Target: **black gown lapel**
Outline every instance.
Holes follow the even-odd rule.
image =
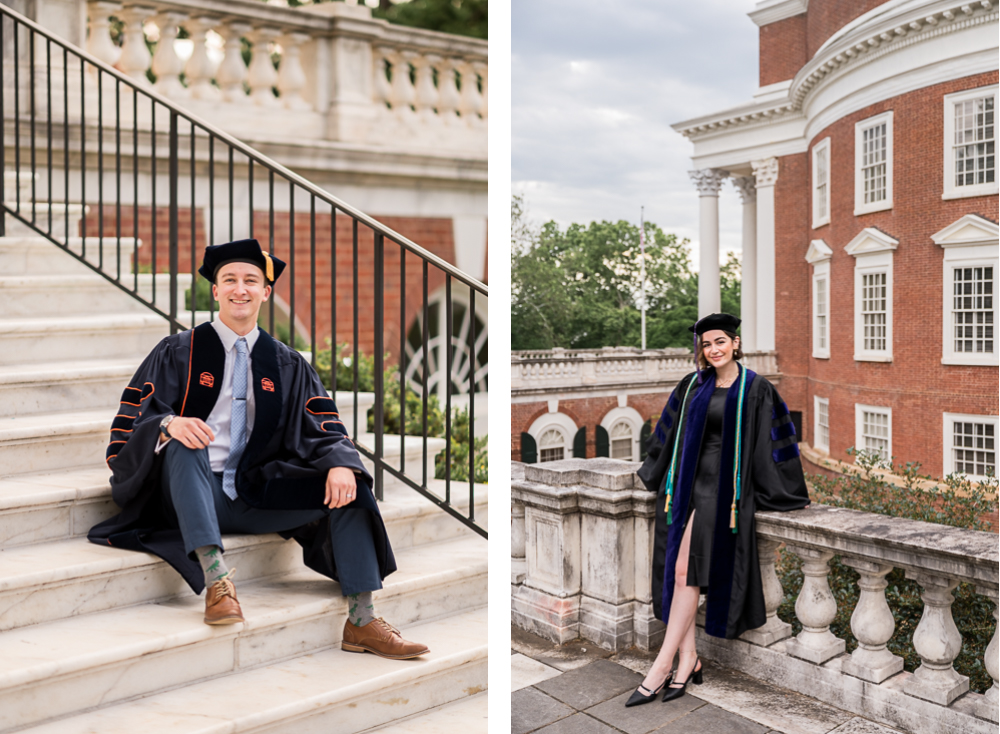
[[[186,388],[179,415],[207,420],[220,395],[225,368],[225,349],[215,329],[209,321],[198,326],[192,331],[190,353],[189,369]]]

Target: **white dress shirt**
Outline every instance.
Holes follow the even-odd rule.
[[[235,345],[240,336],[218,319],[211,322],[225,349],[225,367],[219,397],[206,422],[216,438],[208,447],[210,465],[213,472],[222,473],[229,455],[231,442],[230,430],[233,394],[233,374],[236,356]],[[253,387],[251,354],[259,334],[259,329],[255,326],[245,337],[248,347],[247,366],[248,374],[246,404],[246,433],[248,439],[252,432],[255,414],[255,399]],[[157,454],[170,439],[163,440],[162,435],[156,449]]]

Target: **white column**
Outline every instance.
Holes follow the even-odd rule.
[[[886,648],[895,628],[894,618],[885,597],[886,575],[892,571],[893,566],[858,558],[845,557],[841,561],[858,571],[860,576],[858,583],[860,591],[859,599],[851,618],[851,630],[860,644],[849,657],[842,662],[842,672],[877,684],[902,671],[904,667],[904,659],[893,654]]]
[[[741,295],[741,326],[742,346],[743,352],[751,352],[757,349],[757,234],[757,199],[755,183],[752,175],[733,179],[734,185],[740,195],[743,205],[742,232]]]
[[[721,311],[721,304],[719,249],[719,231],[718,198],[721,185],[728,173],[718,169],[704,169],[688,172],[699,193],[699,241],[699,279],[698,312],[699,318]]]
[[[775,211],[774,187],[778,176],[778,160],[774,158],[751,162],[756,181],[757,197],[756,232],[757,274],[756,331],[756,349],[760,351],[773,351],[775,347]]]
[[[958,674],[952,664],[961,649],[962,639],[952,616],[953,591],[958,585],[958,580],[923,572],[907,570],[906,577],[918,581],[922,589],[921,597],[924,603],[924,611],[912,637],[913,646],[923,662],[903,685],[903,691],[908,694],[947,707],[957,698],[969,690],[969,677]]]
[[[803,584],[796,601],[795,612],[804,629],[795,637],[786,641],[786,650],[789,655],[820,665],[845,652],[845,641],[836,637],[830,630],[830,625],[836,616],[837,604],[828,582],[829,562],[835,554],[831,551],[786,544],[787,549],[802,558]]]

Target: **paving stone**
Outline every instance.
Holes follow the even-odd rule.
[[[655,734],[699,734],[703,732],[707,734],[767,734],[769,727],[763,726],[714,706],[708,705],[699,708],[655,730]]]
[[[631,694],[631,690],[585,711],[586,713],[617,728],[627,734],[646,734],[705,705],[705,702],[691,695],[687,695],[665,703],[659,700],[647,704],[626,708],[625,703]]]
[[[566,718],[537,731],[535,734],[619,734],[615,729],[582,713],[578,713],[572,717]]]
[[[876,723],[859,717],[855,717],[830,732],[829,734],[899,734],[900,730]]]
[[[634,688],[642,682],[643,676],[607,660],[596,660],[581,668],[575,669],[537,684],[536,688],[579,710],[584,710]]]
[[[524,734],[568,716],[574,713],[573,709],[563,704],[542,692],[530,687],[511,693],[511,734]]]
[[[514,650],[528,657],[562,671],[567,671],[584,666],[595,660],[608,658],[613,654],[609,651],[604,650],[594,643],[579,640],[561,645],[557,645],[548,640],[511,625],[511,645]]]
[[[562,674],[562,672],[552,667],[531,659],[517,652],[511,659],[511,691],[516,691]]]

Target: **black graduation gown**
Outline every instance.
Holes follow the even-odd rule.
[[[209,322],[163,339],[145,359],[124,391],[112,426],[107,455],[113,498],[123,512],[92,527],[87,538],[95,543],[156,554],[176,569],[197,594],[205,587],[200,564],[186,554],[179,529],[169,527],[162,513],[160,481],[162,454],[154,454],[161,418],[170,414],[207,420],[220,394],[226,352],[213,326]],[[310,365],[296,352],[261,330],[252,352],[252,384],[255,400],[255,422],[236,474],[237,494],[252,507],[279,510],[323,508],[327,470],[341,465],[355,470],[358,488],[356,499],[346,507],[362,508],[372,512],[375,544],[382,579],[397,568],[372,489],[372,479],[345,429],[335,405]],[[328,523],[324,519],[282,534],[295,539],[302,547],[305,565],[336,581],[336,560],[332,555]]]
[[[754,523],[754,509],[784,511],[806,507],[809,502],[793,426],[787,407],[773,385],[764,378],[740,365],[746,379],[741,437],[740,497],[737,503],[736,533],[729,527],[734,490],[734,463],[739,380],[728,390],[725,406],[718,500],[713,531],[710,576],[706,604],[706,634],[731,639],[766,622]],[[649,491],[657,492],[652,580],[652,596],[655,616],[667,623],[673,594],[675,566],[702,444],[708,408],[716,384],[713,367],[703,371],[700,385],[697,372],[687,375],[674,390],[647,445],[648,455],[638,474]],[[677,430],[681,430],[671,506],[672,524],[666,524],[665,487]],[[681,402],[692,380],[682,425],[678,425]]]

